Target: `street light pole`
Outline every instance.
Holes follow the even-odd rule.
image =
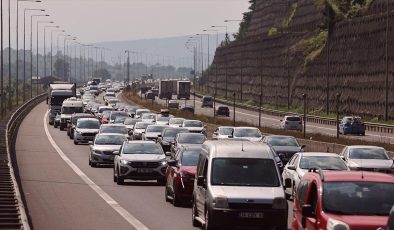
[[[0,54],[0,77],[0,108],[1,118],[3,119],[5,115],[4,106],[4,90],[3,86],[4,78],[3,72],[4,74],[3,65],[3,61],[4,63],[3,56],[3,30],[4,26],[3,19],[3,0],[0,0],[0,15],[1,23],[0,21],[1,26],[0,33],[0,49],[1,47]]]
[[[38,21],[37,24],[37,55],[37,59],[36,74],[37,72],[36,81],[36,93],[37,97],[39,93],[39,61],[39,25],[42,24],[47,24],[45,23],[51,24],[55,22],[51,21]],[[44,35],[44,40],[45,38],[45,33]],[[45,47],[44,45],[44,49],[45,50]],[[44,53],[46,52],[44,51]],[[45,63],[45,60],[44,61]]]
[[[44,77],[48,76],[47,75],[46,72],[47,68],[46,63],[46,29],[49,28],[59,28],[59,26],[45,26],[44,29],[44,42],[43,40],[44,48],[43,46],[44,50]],[[51,33],[51,39],[52,37],[52,31]],[[52,48],[52,45],[51,46]],[[52,52],[52,49],[51,50]],[[52,56],[52,53],[51,54]]]
[[[51,64],[50,71],[50,76],[53,77],[53,33],[56,32],[65,32],[65,30],[52,30],[51,33],[51,51],[50,66]]]

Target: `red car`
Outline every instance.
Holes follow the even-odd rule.
[[[176,153],[173,159],[167,162],[168,166],[166,172],[166,176],[165,197],[166,201],[172,201],[174,206],[179,206],[183,203],[192,201],[191,200],[194,186],[194,182],[198,159],[201,151],[201,147],[191,146],[181,146]]]
[[[301,229],[321,229],[334,230],[338,229],[345,230],[368,230],[385,229],[389,216],[390,210],[394,203],[394,176],[387,174],[371,172],[349,171],[324,172],[316,169],[311,169],[303,177],[299,184],[295,198],[294,205],[294,215],[292,225],[292,229],[296,230]]]

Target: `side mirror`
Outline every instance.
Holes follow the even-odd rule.
[[[302,207],[302,216],[305,217],[314,217],[312,206],[309,204],[304,204]]]
[[[289,168],[287,169],[294,171],[296,170],[296,166],[294,165],[290,165],[286,167]]]
[[[285,188],[291,188],[292,186],[291,179],[285,179],[284,184]]]
[[[173,167],[177,166],[178,161],[176,160],[169,160],[168,162],[167,160],[167,164],[170,166],[174,166]]]
[[[217,136],[218,134],[218,132],[215,132],[212,134]]]
[[[206,178],[205,180],[204,176],[199,176],[197,179],[197,186],[201,186],[205,188],[206,188]]]
[[[345,161],[346,161],[345,156],[341,155],[340,158]],[[394,162],[394,157],[393,160]]]
[[[157,136],[161,138],[163,136],[160,134]]]
[[[173,154],[170,152],[166,152],[165,155],[167,156],[171,156]]]
[[[120,155],[120,152],[118,151],[114,151],[113,154],[116,155]]]

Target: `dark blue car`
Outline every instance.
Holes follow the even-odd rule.
[[[365,136],[365,125],[361,119],[360,117],[354,116],[345,116],[341,121],[339,125],[339,130],[340,134],[346,135],[348,134],[352,134]]]

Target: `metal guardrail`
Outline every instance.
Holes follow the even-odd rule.
[[[0,196],[0,229],[19,229],[30,230],[30,226],[24,202],[24,199],[20,187],[20,180],[16,164],[15,147],[15,141],[19,127],[24,117],[30,112],[33,107],[45,99],[46,93],[44,93],[28,101],[17,109],[7,121],[6,120],[0,123]]]
[[[368,131],[384,133],[393,134],[394,132],[394,125],[388,125],[384,124],[374,123],[365,122],[366,130]],[[337,122],[336,119],[330,118],[311,115],[307,115],[306,121],[310,122],[325,125],[332,126],[336,126]],[[271,109],[261,108],[261,112],[268,115],[280,117],[284,117],[286,115],[290,115],[290,114],[302,116],[304,115],[302,114],[293,113],[289,112],[285,112]],[[241,108],[258,112],[260,108],[256,106],[247,105],[236,102],[235,104],[237,108]],[[232,106],[234,102],[216,98],[216,102]],[[203,96],[201,95],[196,93],[195,95],[200,98]]]

